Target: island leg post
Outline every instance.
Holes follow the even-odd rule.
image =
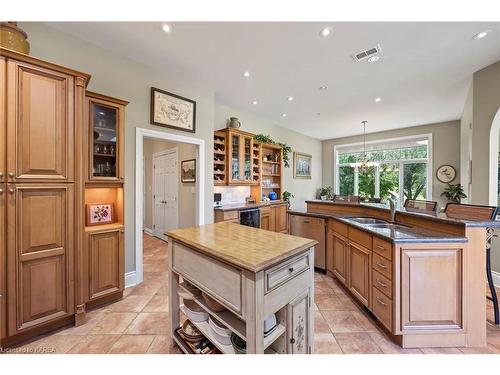
[[[264,321],[265,317],[263,316],[264,292],[264,286],[263,271],[256,274],[246,273],[245,281],[246,301],[246,318],[246,346],[247,354],[264,354]]]
[[[172,260],[173,248],[172,239],[168,238],[168,283],[169,295],[168,293],[169,301],[169,324],[170,328],[169,343],[169,347],[173,348],[175,342],[173,338],[174,336],[174,331],[179,327],[180,321],[180,310],[178,293],[179,277],[176,273],[173,272],[172,265]]]

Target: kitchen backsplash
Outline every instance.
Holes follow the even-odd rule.
[[[222,193],[222,200],[221,202],[223,205],[228,204],[240,203],[244,203],[246,197],[250,196],[250,186],[214,186],[214,193]]]

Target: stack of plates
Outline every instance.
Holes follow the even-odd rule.
[[[184,302],[184,311],[186,315],[191,321],[196,322],[203,322],[208,320],[209,316],[209,314],[204,311],[195,301],[191,300],[186,300],[186,299],[182,302]]]
[[[231,345],[231,337],[232,331],[213,317],[209,317],[209,324],[210,330],[215,339],[220,343],[224,345]]]
[[[188,320],[187,320],[183,323],[182,328],[182,333],[186,341],[193,342],[197,342],[201,341],[204,337],[204,335]]]

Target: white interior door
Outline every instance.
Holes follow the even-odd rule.
[[[153,234],[162,239],[166,240],[165,231],[178,228],[178,185],[179,181],[178,168],[178,160],[177,149],[157,153],[153,155]]]

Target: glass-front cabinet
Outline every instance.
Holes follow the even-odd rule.
[[[109,97],[95,93],[87,92],[86,97],[87,108],[86,112],[88,128],[88,141],[89,158],[87,159],[88,167],[88,171],[87,180],[93,182],[123,182],[124,178],[124,144],[123,140],[124,134],[124,107],[129,103],[118,99]]]
[[[257,183],[257,181],[253,179],[253,170],[252,165],[254,144],[253,143],[253,135],[238,131],[230,130],[229,132],[229,158],[230,170],[228,183],[233,185],[242,184],[248,184]]]

